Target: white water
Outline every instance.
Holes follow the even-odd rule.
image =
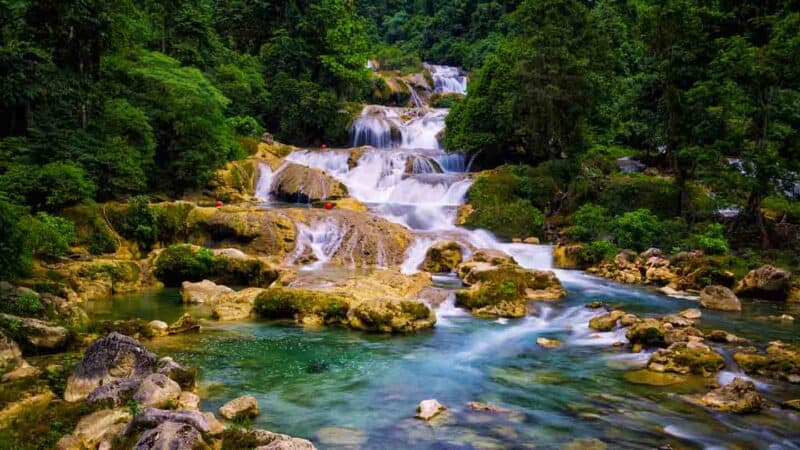
[[[411,108],[390,107],[375,105],[368,105],[363,110],[360,116],[354,120],[350,132],[351,146],[356,147],[367,145],[377,148],[390,148],[399,147],[407,149],[420,149],[433,150],[440,149],[439,139],[445,127],[445,118],[449,110],[423,107]]]
[[[436,65],[430,65],[426,64],[425,66],[430,72],[434,82],[434,91],[438,93],[453,93],[466,94],[467,86],[467,77],[462,74],[460,69],[456,67]]]
[[[341,246],[345,233],[340,223],[334,220],[325,220],[309,225],[298,223],[296,225],[298,229],[297,242],[295,250],[289,257],[289,261],[293,263],[300,258],[309,254],[313,255],[315,260],[310,264],[305,265],[303,269],[311,270],[319,268],[329,261],[339,248]]]
[[[266,202],[270,201],[270,197],[272,182],[275,174],[267,163],[259,163],[259,175],[255,189],[255,196],[260,199]]]

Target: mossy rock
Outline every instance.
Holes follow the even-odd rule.
[[[426,305],[418,301],[394,299],[374,299],[376,300],[360,302],[348,312],[348,323],[352,328],[364,330],[391,333],[406,333],[432,327],[436,321],[435,313]]]
[[[800,383],[800,345],[787,345],[779,342],[775,342],[770,345],[764,354],[748,353],[741,352],[734,354],[734,360],[746,373],[765,376],[795,383]]]
[[[453,241],[437,242],[427,250],[425,259],[421,267],[423,271],[435,273],[450,272],[456,268],[456,266],[462,262],[462,250],[459,244]]]
[[[350,308],[350,299],[337,295],[308,289],[288,288],[271,288],[265,290],[256,297],[254,303],[254,312],[260,317],[270,319],[292,319],[299,323],[317,319],[323,324],[342,323],[347,322],[347,315]]]
[[[721,370],[725,365],[725,361],[723,357],[704,344],[693,342],[678,342],[665,349],[659,350],[651,356],[648,365],[648,369],[657,372],[670,372],[682,374],[690,373],[699,375],[708,376]]]
[[[660,346],[665,344],[664,336],[666,331],[661,321],[657,319],[648,318],[640,321],[630,326],[626,333],[627,338],[631,344],[639,344],[645,346]]]
[[[279,272],[269,264],[259,259],[247,256],[243,254],[235,257],[225,256],[224,251],[215,251],[187,244],[177,244],[169,247],[160,253],[155,261],[154,275],[167,286],[178,286],[184,281],[198,282],[206,278],[217,283],[261,287],[268,286],[279,277]]]

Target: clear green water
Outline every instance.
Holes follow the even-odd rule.
[[[693,301],[670,298],[590,278],[574,272],[559,272],[570,294],[562,303],[542,308],[541,316],[501,322],[445,313],[436,329],[409,336],[390,336],[361,333],[339,328],[307,329],[284,323],[246,322],[212,325],[199,334],[163,338],[148,344],[155,350],[201,369],[203,408],[213,410],[232,397],[248,394],[258,397],[262,412],[253,425],[310,439],[320,448],[419,449],[556,448],[577,438],[598,438],[613,448],[657,448],[668,444],[674,448],[798,448],[800,444],[800,415],[774,406],[757,415],[745,416],[712,413],[684,402],[679,395],[703,392],[703,381],[661,388],[631,384],[623,379],[624,373],[642,366],[648,354],[636,355],[610,345],[624,336],[620,332],[592,333],[586,325],[593,313],[582,305],[598,299],[640,314],[664,314],[697,305]],[[759,322],[751,317],[790,312],[785,304],[747,301],[743,314],[721,314],[705,311],[700,328],[723,328],[761,344],[776,339],[798,342],[800,325]],[[166,320],[183,312],[175,291],[114,299],[114,315]],[[413,418],[418,401],[434,397],[450,408],[447,416],[430,425]],[[767,380],[757,380],[763,395],[774,402],[800,397],[800,387]],[[471,412],[466,405],[470,401],[489,402],[514,411],[508,415]],[[534,341],[540,336],[561,339],[565,345],[558,349],[541,349]],[[720,377],[724,382],[734,375],[732,364]],[[717,349],[728,355],[733,349],[722,346]]]

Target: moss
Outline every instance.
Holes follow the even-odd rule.
[[[665,177],[656,177],[639,174],[619,174],[608,177],[604,182],[596,203],[607,208],[612,215],[618,215],[628,211],[644,208],[657,212],[660,217],[667,218],[679,216],[678,203],[679,193],[675,186],[673,179]]]
[[[304,289],[278,288],[270,288],[258,295],[254,302],[254,311],[263,318],[276,319],[294,319],[299,320],[306,316],[315,315],[319,316],[327,323],[345,320],[350,307],[347,299],[336,295]]]
[[[75,225],[75,235],[77,244],[86,246],[90,253],[97,255],[110,253],[114,253],[118,247],[117,239],[107,222],[103,211],[104,205],[91,204],[93,205],[78,205],[67,209],[62,212],[62,215],[72,221]]]
[[[508,301],[512,302],[525,301],[525,293],[532,275],[528,272],[517,270],[512,266],[499,266],[498,268],[481,272],[475,277],[480,284],[478,289],[462,290],[456,292],[457,304],[473,309],[480,308]]]
[[[160,254],[156,262],[155,273],[156,277],[167,286],[178,286],[184,281],[200,281],[205,278],[214,273],[214,267],[215,259],[213,253],[207,249],[197,249],[190,245],[183,244],[179,244],[168,247]]]
[[[791,346],[783,349],[771,348],[764,354],[736,353],[733,358],[739,366],[748,374],[757,374],[780,379],[785,379],[792,375],[796,376],[800,375],[800,346]]]
[[[414,320],[420,320],[428,318],[430,314],[428,307],[423,304],[419,302],[411,301],[402,301],[400,304],[402,311],[410,316]]]
[[[463,95],[456,93],[446,93],[444,94],[438,93],[431,95],[430,102],[430,106],[434,108],[452,108],[456,104],[462,101],[464,97]]]
[[[18,450],[34,450],[56,448],[56,444],[61,437],[71,433],[81,418],[95,411],[95,409],[83,402],[76,402],[72,403],[61,400],[54,400],[47,402],[36,402],[27,407],[11,420],[9,425],[0,436],[0,448],[6,448]]]
[[[719,371],[726,365],[723,357],[714,351],[710,351],[691,349],[684,346],[680,346],[672,352],[672,359],[674,363],[683,366],[689,367],[691,372],[695,374],[700,374],[713,373]]]
[[[530,178],[514,174],[523,169],[514,169],[510,166],[505,166],[497,170],[480,175],[475,181],[468,192],[468,200],[473,209],[464,223],[467,227],[488,229],[503,238],[537,236],[541,234],[544,218],[543,213],[535,207],[535,203],[539,203],[542,190],[549,191],[544,186],[551,186],[551,180],[547,181],[542,178]]]
[[[101,321],[94,324],[90,325],[90,329],[100,334],[105,335],[115,332],[129,336],[137,339],[141,338],[145,338],[149,339],[155,336],[153,329],[149,326],[148,321],[138,318],[127,320],[107,321]]]

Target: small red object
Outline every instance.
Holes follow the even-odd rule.
[[[332,209],[334,205],[330,202],[326,202],[324,206],[326,208],[324,209],[330,210]]]
[[[221,207],[223,206],[223,202],[221,200],[217,200],[216,203],[216,207]]]
[[[326,144],[322,144],[321,147],[322,150],[326,150],[327,149],[327,145]]]

